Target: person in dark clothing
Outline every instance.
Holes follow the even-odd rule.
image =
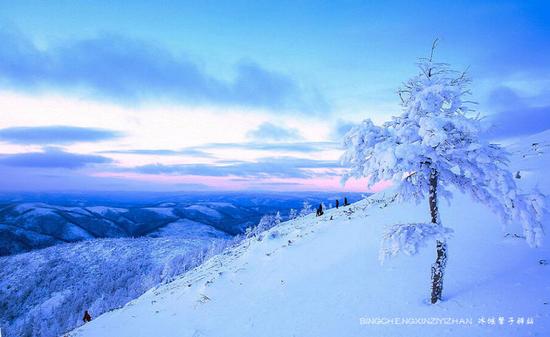
[[[348,206],[349,204],[346,196],[344,199],[344,206]]]
[[[83,316],[83,321],[86,323],[91,321],[91,317],[87,310],[85,310],[84,317]]]
[[[322,206],[322,204],[320,204],[318,208],[316,214],[317,212],[317,216],[320,216],[324,214]]]
[[[337,199],[335,204],[337,209],[339,208],[339,200]]]

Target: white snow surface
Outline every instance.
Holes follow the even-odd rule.
[[[210,216],[214,218],[221,219],[222,215],[216,210],[203,205],[192,205],[185,208],[189,210],[194,210],[206,215]]]
[[[228,202],[208,202],[203,204],[210,206],[211,207],[228,208],[236,208],[235,205],[232,204]]]
[[[172,208],[160,207],[150,207],[148,208],[142,208],[145,210],[151,211],[167,217],[174,217],[173,209]]]
[[[29,210],[40,209],[48,206],[47,204],[43,203],[24,203],[17,205],[17,207],[15,209],[17,212],[22,213],[29,211]]]
[[[110,212],[117,213],[127,212],[129,210],[122,208],[111,207],[103,206],[89,206],[91,207],[86,207],[86,209],[94,213],[100,214],[100,215],[104,216]]]
[[[152,289],[123,308],[106,313],[71,333],[72,337],[209,336],[237,337],[248,336],[371,336],[376,337],[393,336],[548,336],[550,329],[550,263],[549,244],[531,249],[524,240],[512,234],[522,234],[521,224],[515,222],[505,228],[490,210],[457,191],[450,205],[444,202],[440,205],[442,225],[454,229],[454,235],[448,242],[449,256],[444,284],[443,301],[433,305],[429,304],[430,268],[435,259],[435,243],[429,244],[413,256],[402,255],[380,264],[378,255],[383,234],[388,226],[403,223],[425,223],[429,218],[428,203],[392,203],[393,193],[389,190],[347,207],[326,210],[324,216],[309,215],[285,222],[269,230],[260,242],[256,237],[244,240],[241,244],[209,260],[170,283]],[[471,324],[359,324],[377,318],[384,320],[445,318],[471,320]],[[529,177],[520,179],[518,184],[537,185],[542,192],[548,194],[549,186],[531,181],[544,173],[548,157],[541,157],[538,166],[533,161],[529,161]],[[523,170],[524,161],[513,162],[512,169]]]
[[[162,237],[175,236],[183,238],[191,237],[189,238],[198,237],[204,237],[229,238],[228,234],[208,225],[188,219],[180,219],[180,220],[170,223],[162,227],[156,231],[147,236],[154,237]]]

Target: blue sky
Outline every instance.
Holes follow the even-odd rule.
[[[434,38],[441,39],[436,57],[458,69],[469,69],[478,111],[495,124],[493,138],[503,140],[538,132],[550,128],[550,4],[545,1],[341,1],[337,2],[305,1],[158,2],[148,1],[60,1],[53,4],[41,1],[0,2],[0,173],[15,178],[0,184],[1,190],[56,189],[64,190],[107,189],[178,190],[200,186],[211,189],[256,189],[268,186],[273,189],[340,189],[363,190],[360,182],[343,188],[338,185],[338,139],[349,126],[367,117],[379,123],[400,112],[395,92],[401,83],[416,72],[415,59],[426,55]]]

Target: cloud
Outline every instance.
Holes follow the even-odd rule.
[[[0,165],[15,167],[38,168],[54,168],[77,169],[92,164],[100,164],[113,162],[112,160],[105,157],[94,155],[88,155],[69,153],[57,148],[47,148],[42,152],[37,152],[21,153],[5,155],[0,155]]]
[[[291,140],[297,140],[302,138],[298,129],[292,128],[281,127],[269,122],[265,122],[261,124],[256,128],[252,130],[247,133],[247,137],[254,139],[263,140],[272,140],[276,141]]]
[[[330,170],[340,167],[336,161],[328,161],[307,159],[288,157],[269,157],[267,158],[262,158],[254,162],[233,161],[214,164],[189,164],[169,165],[155,164],[136,167],[134,170],[139,173],[152,174],[190,175],[205,176],[212,176],[221,177],[230,176],[252,178],[306,178],[317,177],[323,175],[333,175],[334,173],[328,171],[323,174],[316,172],[312,172],[311,169],[325,169]]]
[[[274,152],[274,151],[300,153],[309,153],[330,150],[339,149],[339,143],[327,141],[317,142],[307,142],[264,142],[220,143],[209,143],[193,147],[188,147],[180,149],[136,149],[114,150],[102,151],[97,153],[104,154],[131,154],[146,155],[169,156],[187,156],[205,158],[212,158],[216,157],[208,151],[212,151],[232,149]]]
[[[115,131],[103,129],[66,126],[44,126],[42,127],[15,127],[0,129],[0,141],[3,141],[18,144],[69,144],[79,142],[95,142],[114,139],[120,137],[121,133]]]
[[[21,34],[0,31],[2,46],[0,50],[0,83],[26,90],[33,88],[51,88],[72,91],[83,91],[88,94],[121,102],[135,102],[154,99],[167,99],[179,102],[227,104],[276,109],[280,111],[297,111],[309,113],[326,111],[327,107],[322,97],[316,92],[308,93],[290,77],[273,71],[267,70],[252,62],[242,62],[235,67],[235,75],[232,81],[223,80],[208,74],[195,63],[182,56],[175,56],[167,50],[146,41],[105,34],[92,38],[77,40],[71,40],[44,48],[39,48],[31,41]]]
[[[499,88],[493,92],[490,96],[489,102],[501,110],[496,113],[487,117],[493,127],[490,136],[500,139],[522,136],[541,132],[550,129],[550,106],[530,106],[525,100],[520,98],[515,91],[509,88]]]
[[[116,150],[102,151],[98,153],[113,154],[135,154],[152,155],[173,156],[184,155],[207,158],[212,158],[215,156],[208,151],[231,149],[262,151],[277,151],[301,153],[308,153],[329,150],[339,149],[339,143],[335,142],[327,141],[312,142],[306,141],[299,141],[297,142],[262,142],[222,143],[207,143],[207,144],[179,149],[138,149]]]
[[[139,149],[117,150],[103,151],[100,153],[119,154],[130,154],[147,155],[170,156],[178,156],[182,155],[189,156],[207,158],[211,158],[214,156],[207,152],[198,149],[192,148],[186,148],[177,150],[167,149]]]
[[[45,168],[25,168],[4,166],[0,165],[0,176],[7,177],[11,179],[4,179],[0,185],[0,191],[12,191],[47,192],[51,191],[62,192],[74,191],[81,195],[82,191],[90,192],[94,191],[98,191],[99,195],[106,196],[105,192],[108,191],[114,192],[127,191],[117,196],[133,196],[138,198],[143,195],[142,192],[147,191],[163,192],[172,191],[198,191],[213,190],[212,186],[196,183],[149,181],[116,177],[88,175],[80,170],[53,170]]]
[[[263,142],[224,143],[211,143],[198,147],[204,149],[223,149],[232,148],[248,150],[278,151],[297,152],[307,153],[340,148],[337,142],[323,141],[321,142],[279,142],[275,143]]]

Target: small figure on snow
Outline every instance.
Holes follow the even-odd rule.
[[[86,309],[83,317],[83,320],[85,323],[90,322],[92,318],[91,317],[88,311]]]
[[[323,209],[323,205],[321,204],[320,204],[317,210],[316,215],[318,216],[322,216],[324,213]]]
[[[339,200],[337,199],[335,204],[337,209],[339,208]]]
[[[344,206],[348,206],[349,204],[346,196],[344,199]]]

